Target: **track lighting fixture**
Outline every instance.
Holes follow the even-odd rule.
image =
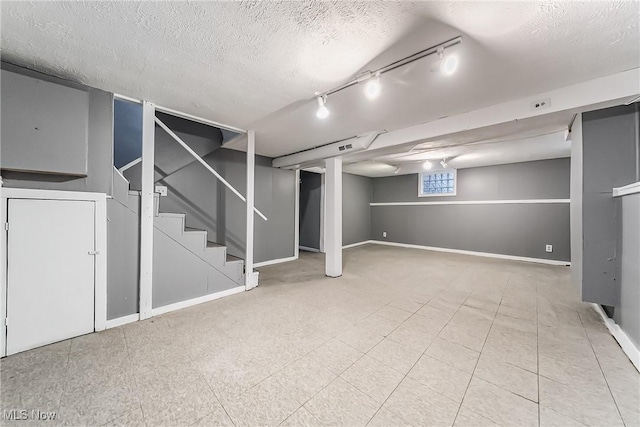
[[[317,118],[321,119],[325,119],[329,116],[330,112],[326,106],[326,96],[318,96],[317,99],[318,105],[318,109],[316,113]]]
[[[400,166],[399,166],[395,168],[394,173],[394,174],[398,174],[400,170]]]
[[[359,75],[354,79],[332,89],[322,93],[317,96],[319,107],[316,114],[318,118],[323,119],[329,116],[329,111],[326,107],[327,96],[359,83],[365,83],[364,92],[368,99],[372,100],[377,98],[381,92],[380,76],[385,73],[431,55],[436,54],[440,57],[439,66],[441,72],[446,76],[454,74],[458,67],[459,60],[457,56],[453,54],[445,56],[444,52],[445,50],[462,42],[462,37],[459,36],[439,44],[423,50],[387,65],[374,71],[367,71]]]
[[[379,78],[379,75],[375,75],[370,77],[366,83],[364,91],[367,98],[371,100],[378,98],[381,92],[381,86]]]
[[[454,74],[457,69],[458,65],[458,57],[455,55],[449,55],[442,60],[440,69],[443,75],[448,76]]]
[[[446,161],[446,157],[445,159],[441,160],[440,165],[441,163],[442,168],[445,169],[447,168],[448,164]]]
[[[439,68],[442,74],[446,76],[450,76],[450,75],[454,74],[458,67],[458,57],[454,54],[446,56],[444,54],[444,47],[440,47],[437,52],[440,59],[439,64]]]
[[[427,161],[424,162],[422,166],[424,168],[422,169],[428,170],[432,168],[433,166],[431,162],[427,160]]]

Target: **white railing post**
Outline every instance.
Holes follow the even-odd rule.
[[[247,138],[247,177],[246,202],[246,243],[245,266],[245,284],[246,290],[250,290],[258,285],[257,280],[254,276],[253,268],[254,250],[254,201],[255,179],[255,131],[248,131]]]
[[[139,312],[141,320],[152,316],[153,253],[154,189],[154,172],[155,116],[155,105],[145,101],[143,105],[142,150],[141,195],[140,238],[140,265],[139,288]]]

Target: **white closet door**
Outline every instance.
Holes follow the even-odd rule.
[[[94,265],[95,231],[94,202],[87,201],[35,200],[10,199],[8,205],[8,222],[7,319],[7,355],[88,333],[94,331],[94,298],[95,286]]]

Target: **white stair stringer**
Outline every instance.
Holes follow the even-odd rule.
[[[244,285],[244,261],[240,259],[228,255],[226,246],[216,244],[208,241],[207,237],[208,233],[203,230],[190,228],[185,226],[185,214],[171,213],[160,213],[154,220],[154,227],[177,243],[181,245],[195,256],[199,258],[210,266],[216,269],[239,285]]]

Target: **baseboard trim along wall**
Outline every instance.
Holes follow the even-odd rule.
[[[226,290],[183,301],[152,309],[152,315],[154,316],[164,314],[173,311],[207,302],[242,292],[246,289],[244,285],[243,286],[239,286]]]
[[[435,251],[484,257],[520,261],[562,266],[569,266],[572,264],[567,261],[563,261],[535,258],[501,254],[489,253],[472,251],[455,249],[426,246],[374,240],[369,241],[360,243],[358,244],[363,244],[367,243],[383,245],[416,249]]]
[[[302,250],[309,252],[314,252],[319,253],[320,251],[320,250],[316,248],[312,248],[304,246],[299,246],[299,249]]]
[[[135,313],[130,315],[129,315],[109,320],[107,320],[106,325],[106,329],[114,328],[120,326],[138,321],[139,319],[139,313]]]
[[[298,256],[291,256],[293,257],[288,257],[284,258],[269,260],[257,263],[254,263],[254,268],[258,268],[271,265],[278,264],[286,262],[294,261],[298,259]]]
[[[412,206],[435,205],[483,205],[506,204],[570,204],[570,199],[527,199],[525,200],[484,200],[462,201],[457,200],[447,201],[434,201],[430,202],[426,201],[414,202],[374,202],[370,203],[370,206]]]
[[[632,341],[628,337],[627,335],[614,320],[608,317],[599,304],[591,303],[602,318],[606,326],[614,338],[619,344],[624,352],[632,362],[636,369],[640,372],[640,349],[636,348]]]
[[[363,241],[346,245],[342,246],[342,249],[346,249],[355,247],[363,245],[374,242],[370,240],[366,240],[368,241]]]

